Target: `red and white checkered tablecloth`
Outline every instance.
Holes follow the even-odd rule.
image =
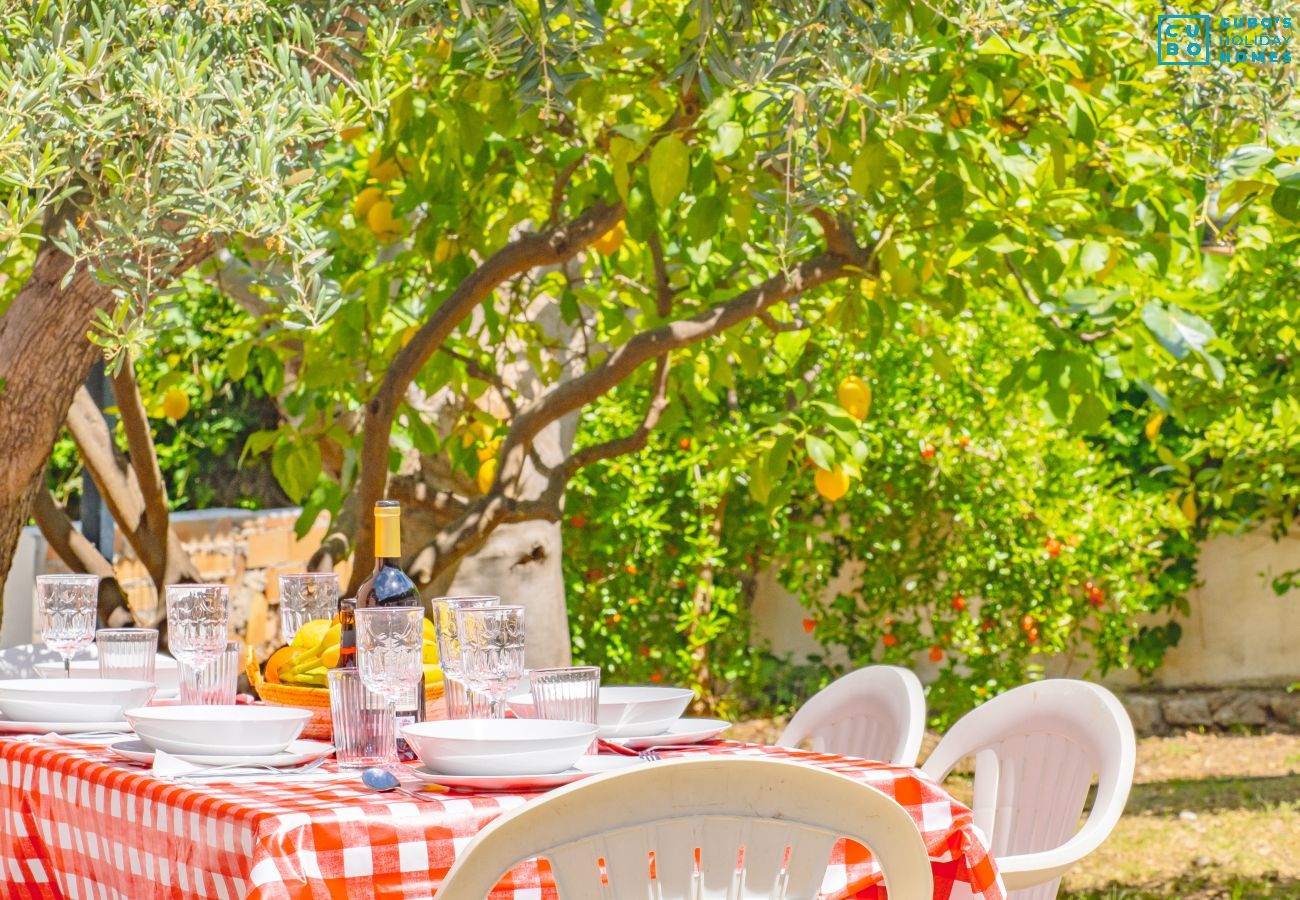
[[[368,792],[353,780],[298,782],[167,783],[97,747],[76,747],[34,739],[0,739],[0,870],[7,897],[136,900],[147,897],[256,898],[263,900],[310,898],[426,898],[432,896],[457,855],[488,822],[536,795],[440,795],[433,803]],[[783,759],[822,766],[878,788],[898,800],[919,825],[932,858],[936,899],[946,900],[956,887],[962,896],[1003,900],[1006,892],[967,809],[918,771],[845,757],[722,742],[709,748],[710,753]],[[827,898],[881,898],[879,871],[864,848],[841,841],[835,848],[823,891]],[[493,900],[546,900],[557,897],[545,865],[534,861],[515,868],[492,894]]]

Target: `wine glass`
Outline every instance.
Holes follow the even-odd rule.
[[[183,674],[188,670],[196,680],[199,673],[227,650],[230,589],[226,585],[178,584],[167,586],[165,591],[168,629],[168,645],[172,654],[181,665]]]
[[[465,685],[462,675],[460,648],[457,631],[456,610],[460,608],[480,608],[500,605],[500,598],[496,596],[436,597],[432,602],[433,618],[440,666],[443,673],[447,689],[445,696],[449,718],[472,718],[473,697]]]
[[[98,602],[99,576],[80,574],[66,575],[39,575],[36,580],[36,590],[42,639],[48,647],[58,652],[63,659],[66,677],[70,678],[70,663],[75,654],[94,641]]]
[[[290,642],[305,622],[320,619],[331,619],[337,611],[340,588],[338,576],[333,573],[293,573],[279,576],[281,638],[286,643]]]
[[[521,678],[524,667],[524,607],[520,606],[464,607],[456,609],[462,676],[468,689],[487,695],[489,703],[488,718],[503,718],[504,712],[503,699]]]
[[[424,607],[361,607],[356,610],[356,640],[358,669],[363,682],[368,689],[385,697],[389,712],[395,723],[398,700],[413,693],[422,674],[423,621]],[[396,751],[397,729],[394,723],[394,742]]]

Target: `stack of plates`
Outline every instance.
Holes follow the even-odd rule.
[[[146,704],[154,695],[156,687],[152,682],[91,678],[52,680],[38,678],[0,681],[0,733],[72,733],[98,731],[126,731],[130,728],[124,719],[125,710]]]
[[[155,666],[154,682],[157,686],[156,699],[173,699],[179,696],[179,667],[175,659],[158,653]],[[91,660],[74,660],[71,664],[71,677],[76,679],[99,678],[99,665],[97,660]],[[62,662],[45,662],[35,664],[35,671],[42,677],[54,680],[65,679],[65,670]]]
[[[327,743],[297,739],[311,716],[310,711],[279,707],[245,705],[187,706],[174,705],[130,709],[124,714],[139,738],[113,744],[110,749],[118,755],[138,762],[152,762],[155,752],[161,750],[197,765],[251,765],[296,766],[329,754],[334,749]]]

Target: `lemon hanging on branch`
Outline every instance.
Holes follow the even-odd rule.
[[[385,242],[390,241],[400,235],[402,228],[401,219],[392,217],[393,205],[389,200],[379,200],[370,207],[366,216],[367,223],[376,237]]]
[[[857,376],[853,375],[844,378],[838,385],[836,394],[839,405],[851,416],[860,421],[866,418],[870,409],[872,398],[871,388],[864,380]]]
[[[833,502],[839,499],[847,493],[850,483],[850,479],[847,473],[839,466],[830,470],[817,468],[814,478],[816,490],[822,497]]]
[[[179,388],[172,388],[165,393],[162,405],[162,409],[165,416],[174,421],[184,418],[190,408],[190,400],[187,393]]]
[[[353,205],[353,213],[358,222],[365,221],[371,208],[385,196],[379,187],[371,186],[365,188],[357,195]]]
[[[610,255],[616,252],[622,245],[627,234],[626,227],[623,221],[619,221],[615,226],[593,241],[591,246],[602,255]]]

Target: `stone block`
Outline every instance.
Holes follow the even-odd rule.
[[[1206,696],[1197,694],[1180,694],[1165,699],[1161,705],[1163,716],[1167,724],[1181,726],[1213,726],[1213,715]]]
[[[292,531],[282,529],[275,529],[251,533],[246,536],[244,543],[244,558],[247,569],[256,569],[285,564],[290,561]]]
[[[1132,722],[1134,730],[1140,735],[1148,735],[1159,734],[1166,730],[1164,717],[1161,710],[1161,704],[1159,698],[1153,696],[1140,694],[1129,694],[1122,697],[1122,702]]]
[[[1229,691],[1212,696],[1210,703],[1214,724],[1221,726],[1245,725],[1250,726],[1261,726],[1267,723],[1268,712],[1262,698],[1253,692],[1239,691]]]
[[[1269,705],[1274,717],[1281,722],[1291,726],[1300,727],[1300,691],[1287,693],[1279,693],[1272,697]]]

